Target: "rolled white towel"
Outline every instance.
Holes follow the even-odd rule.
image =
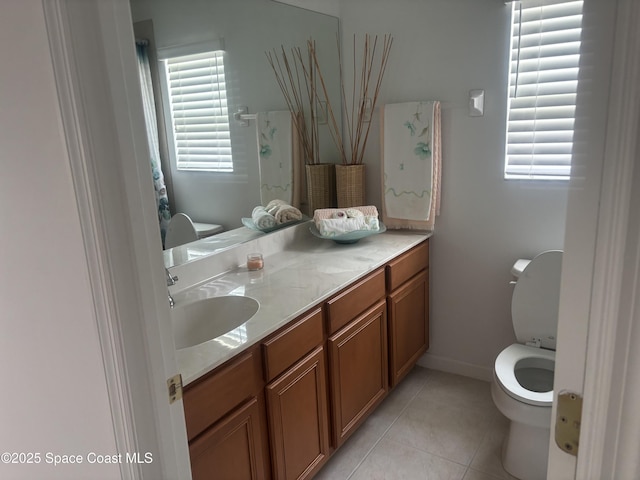
[[[322,236],[329,237],[333,237],[361,230],[367,231],[375,231],[379,230],[379,222],[378,217],[365,215],[361,217],[351,218],[338,218],[320,219],[316,224],[317,229]]]
[[[265,208],[261,206],[256,206],[252,212],[252,219],[257,228],[263,230],[270,228],[272,228],[277,225],[276,219],[274,216],[267,212]]]
[[[341,211],[347,213],[347,211],[355,210],[360,211],[363,215],[368,216],[372,216],[379,217],[378,212],[376,206],[370,205],[372,206],[361,206],[351,207],[346,210],[344,209],[327,208],[325,209],[315,209],[313,218],[316,223],[321,219],[332,218],[335,213]]]
[[[266,211],[271,214],[275,216],[276,213],[279,207],[286,205],[288,205],[284,200],[276,199],[274,199],[269,202],[265,207]]]
[[[365,216],[365,215],[362,211],[355,208],[349,208],[351,209],[347,209],[345,213],[348,218],[357,218]],[[376,215],[377,217],[377,212]]]
[[[302,219],[302,214],[300,210],[288,204],[284,204],[277,207],[274,214],[277,223],[280,224],[294,221],[298,221]]]

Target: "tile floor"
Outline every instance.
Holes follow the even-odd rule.
[[[500,457],[501,444],[508,427],[508,422],[495,407],[491,398],[490,383],[416,366],[403,381],[329,461],[314,479],[324,480],[423,480],[514,480],[502,467]]]

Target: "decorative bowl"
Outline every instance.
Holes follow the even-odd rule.
[[[341,244],[350,244],[357,243],[361,239],[384,232],[386,230],[386,226],[381,222],[379,222],[379,230],[359,230],[336,236],[323,236],[318,230],[315,223],[311,223],[309,227],[310,230],[313,235],[321,239],[332,240],[336,243]]]

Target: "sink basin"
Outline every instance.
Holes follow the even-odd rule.
[[[219,296],[181,305],[177,304],[171,311],[175,346],[177,350],[197,345],[225,334],[241,325],[251,318],[258,310],[259,304],[254,298],[242,296]]]

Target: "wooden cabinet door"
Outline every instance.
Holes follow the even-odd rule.
[[[390,294],[388,298],[389,321],[390,371],[391,387],[395,386],[410,370],[422,354],[427,350],[429,341],[429,328],[428,324],[429,306],[428,277],[428,268]]]
[[[355,429],[378,404],[384,397],[388,390],[387,329],[386,320],[386,305],[383,299],[328,339],[331,387],[334,447],[339,447]]]
[[[329,453],[329,429],[324,348],[319,347],[288,370],[280,377],[266,387],[267,406],[270,428],[273,473],[275,478],[284,480],[309,478],[323,465]]]
[[[239,408],[226,416],[190,443],[190,451],[192,475],[193,480],[212,480],[216,479],[225,480],[229,479],[240,480],[269,479],[268,463],[264,463],[268,457],[263,418],[264,413],[263,404],[254,396]]]

